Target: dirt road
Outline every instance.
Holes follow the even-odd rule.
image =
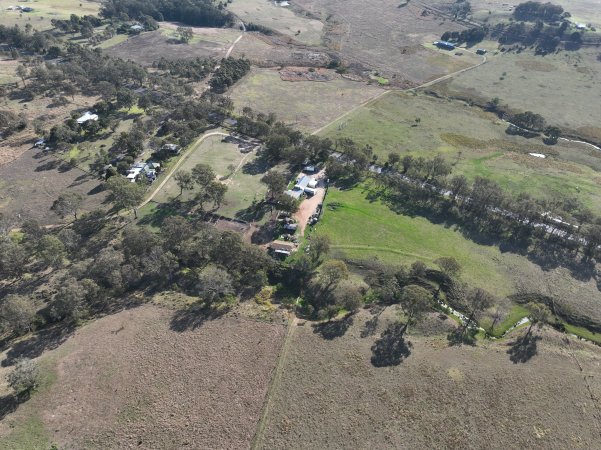
[[[186,153],[180,157],[176,164],[172,167],[170,171],[164,178],[161,182],[149,196],[138,207],[138,209],[141,208],[150,202],[164,186],[167,182],[174,174],[181,165],[197,147],[202,142],[209,137],[218,135],[227,136],[229,135],[227,133],[219,132],[210,132],[200,137],[194,144],[190,146]]]

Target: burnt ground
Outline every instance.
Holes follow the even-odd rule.
[[[40,421],[47,439],[58,444],[60,448],[101,448],[178,449],[182,448],[241,449],[249,448],[271,375],[286,328],[281,324],[274,324],[232,316],[204,321],[189,312],[176,312],[156,306],[143,306],[103,318],[79,329],[61,346],[45,354],[41,360],[54,362],[57,380],[0,422],[0,447],[11,440],[11,424],[18,424],[13,433],[19,432],[19,425]]]
[[[36,219],[42,224],[56,223],[61,221],[50,208],[61,192],[68,190],[81,193],[85,198],[82,211],[89,211],[102,206],[106,196],[98,179],[78,168],[71,167],[68,163],[50,154],[45,154],[37,149],[29,149],[23,153],[16,159],[0,167],[0,213],[13,218],[16,226],[25,219]]]
[[[507,340],[470,346],[449,347],[445,333],[452,325],[433,316],[421,330],[415,329],[404,341],[399,338],[399,327],[389,326],[393,313],[388,309],[369,327],[371,316],[364,310],[345,322],[317,327],[308,322],[294,327],[280,381],[273,389],[270,412],[259,447],[264,449],[279,448],[329,449],[340,448],[441,448],[472,449],[533,448],[537,449],[566,448],[598,448],[601,441],[599,396],[601,392],[601,349],[543,329],[542,335],[524,342],[519,337],[524,331],[517,331]]]

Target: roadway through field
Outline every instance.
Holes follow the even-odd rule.
[[[271,405],[270,403],[271,398],[278,387],[282,374],[285,369],[285,365],[288,351],[290,346],[290,342],[295,329],[299,325],[299,320],[295,317],[288,323],[288,328],[271,380],[269,384],[260,418],[257,424],[256,430],[251,443],[251,450],[262,448],[264,432]]]
[[[485,55],[481,55],[483,59],[477,64],[443,76],[408,89],[400,90],[403,92],[409,92],[428,87],[476,68],[486,63],[487,59]],[[316,135],[333,124],[354,112],[360,108],[364,107],[391,92],[395,92],[394,88],[389,90],[384,90],[380,93],[360,104],[352,108],[338,117],[314,131],[310,134]],[[473,53],[472,51],[462,48],[462,51]]]
[[[141,208],[153,200],[153,199],[175,173],[181,165],[196,149],[204,140],[212,136],[228,136],[228,133],[218,132],[212,132],[203,135],[192,145],[191,145],[186,153],[180,157],[176,164],[172,167],[170,171],[156,188],[147,199],[138,206],[138,209]]]

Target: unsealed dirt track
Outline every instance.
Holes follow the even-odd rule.
[[[284,326],[233,317],[227,317],[204,322],[195,328],[182,316],[169,310],[153,306],[143,306],[101,319],[80,329],[62,346],[46,354],[44,358],[57,358],[57,380],[51,387],[20,407],[9,419],[34,412],[41,418],[51,441],[70,449],[119,449],[128,448],[151,449],[245,449],[250,446],[269,381],[286,330]]]

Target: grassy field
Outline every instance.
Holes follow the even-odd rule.
[[[301,43],[309,45],[319,45],[321,41],[323,26],[321,21],[313,19],[294,13],[290,7],[285,7],[277,6],[275,2],[264,0],[246,0],[242,1],[234,1],[227,7],[243,21],[261,25],[273,29],[278,32],[293,38]]]
[[[18,3],[11,0],[0,0],[0,24],[5,25],[11,25],[18,24],[23,28],[28,22],[32,25],[34,29],[42,30],[51,28],[51,19],[68,19],[72,13],[79,16],[88,15],[97,15],[100,8],[100,2],[89,0],[34,0],[27,3]],[[17,5],[33,7],[33,11],[28,13],[21,13],[18,11],[6,11],[9,6]]]
[[[236,145],[222,142],[223,136],[213,136],[208,138],[195,148],[191,150],[185,161],[178,169],[189,171],[198,163],[210,164],[220,180],[229,187],[222,205],[217,212],[227,217],[235,218],[237,213],[251,205],[254,199],[261,200],[266,192],[266,186],[259,181],[263,173],[255,174],[247,169],[256,159],[255,153],[241,154]],[[153,200],[158,203],[167,203],[180,194],[180,190],[172,177]],[[185,191],[180,198],[184,201],[191,199],[195,196],[195,191]]]
[[[554,146],[545,146],[540,138],[527,139],[519,136],[510,136],[505,133],[507,124],[499,120],[496,116],[468,106],[462,102],[437,99],[429,96],[391,92],[346,116],[323,130],[320,134],[334,139],[349,137],[362,145],[370,144],[382,162],[390,152],[428,157],[437,154],[443,154],[453,165],[453,173],[462,173],[470,179],[480,176],[492,178],[512,193],[527,192],[537,197],[574,196],[592,208],[601,208],[601,154],[579,144],[570,144],[562,141]],[[535,158],[527,153],[541,153],[547,155],[546,159]]]
[[[227,50],[239,34],[235,29],[218,29],[210,28],[206,29],[194,28],[194,39],[188,44],[182,43],[173,38],[174,28],[169,24],[161,23],[161,28],[155,31],[142,33],[131,37],[121,42],[115,43],[106,48],[106,52],[112,56],[133,60],[143,65],[148,66],[162,57],[172,60],[179,59],[190,59],[198,57],[204,58],[209,57],[220,58],[224,57]]]
[[[21,352],[29,352],[38,357],[46,344],[48,349],[38,359],[43,368],[44,383],[41,389],[12,413],[3,414],[0,424],[0,449],[13,450],[48,449],[53,442],[60,448],[104,449],[129,447],[175,449],[187,446],[209,448],[247,448],[253,435],[271,374],[285,331],[281,323],[268,323],[237,317],[226,317],[200,324],[194,314],[148,305],[108,316],[84,326],[54,349],[50,341],[37,342],[32,336],[2,355],[2,373],[8,372],[12,363],[8,360]],[[99,339],[106,343],[99,347]],[[2,384],[2,395],[7,395]]]
[[[367,184],[350,190],[330,189],[326,198],[323,219],[313,232],[329,236],[332,241],[332,256],[358,261],[378,260],[391,264],[410,264],[419,259],[434,268],[434,259],[445,256],[455,257],[463,267],[461,278],[471,285],[489,290],[500,298],[498,305],[502,310],[505,326],[510,326],[515,316],[523,317],[523,312],[501,298],[516,292],[518,286],[524,291],[551,296],[576,311],[600,321],[601,294],[594,280],[580,281],[572,277],[567,269],[559,268],[545,271],[527,258],[510,252],[502,252],[497,246],[480,244],[468,239],[457,229],[432,222],[423,217],[413,217],[397,214],[380,202],[367,200]]]
[[[486,64],[435,86],[433,89],[445,95],[453,95],[487,101],[495,97],[500,98],[502,104],[507,104],[510,108],[523,111],[528,110],[541,114],[550,124],[575,130],[584,137],[601,141],[601,127],[597,119],[601,114],[601,104],[596,100],[601,94],[601,63],[597,59],[600,50],[591,48],[573,52],[563,52],[543,57],[526,52],[519,54],[501,54],[490,58]]]
[[[594,373],[601,362],[600,348],[570,340],[564,343],[561,336],[550,330],[543,332],[536,344],[524,350],[526,362],[520,363],[514,352],[518,348],[511,339],[475,347],[465,346],[449,347],[445,338],[446,322],[432,317],[426,332],[415,329],[406,339],[411,342],[400,363],[379,367],[371,361],[380,354],[377,364],[385,363],[388,355],[395,353],[397,341],[382,339],[382,334],[396,317],[391,307],[375,319],[366,311],[361,311],[337,327],[330,326],[334,334],[323,337],[316,325],[308,322],[292,328],[283,362],[284,369],[272,386],[268,415],[257,447],[262,449],[396,448],[443,448],[447,449],[514,448],[595,448],[599,440],[597,423],[593,413],[597,400],[592,400],[589,389],[597,395],[601,390],[599,377],[583,377],[583,373]],[[371,334],[366,322],[377,323]]]
[[[297,82],[282,81],[277,70],[267,69],[253,69],[251,73],[231,89],[230,96],[239,112],[244,106],[251,106],[254,110],[266,113],[274,112],[278,118],[292,124],[301,129],[308,131],[316,129],[381,92],[379,88],[343,78],[335,74],[336,78],[332,81],[324,82],[301,81]]]
[[[327,22],[326,41],[330,49],[340,52],[342,59],[350,64],[359,65],[379,72],[393,84],[402,85],[418,84],[442,76],[449,72],[449,64],[453,63],[452,71],[471,65],[473,57],[466,55],[461,58],[449,57],[422,46],[439,38],[446,31],[462,30],[462,26],[436,14],[422,15],[423,7],[410,1],[405,7],[399,8],[399,1],[392,0],[372,1],[367,3],[363,0],[297,0],[296,3]]]

